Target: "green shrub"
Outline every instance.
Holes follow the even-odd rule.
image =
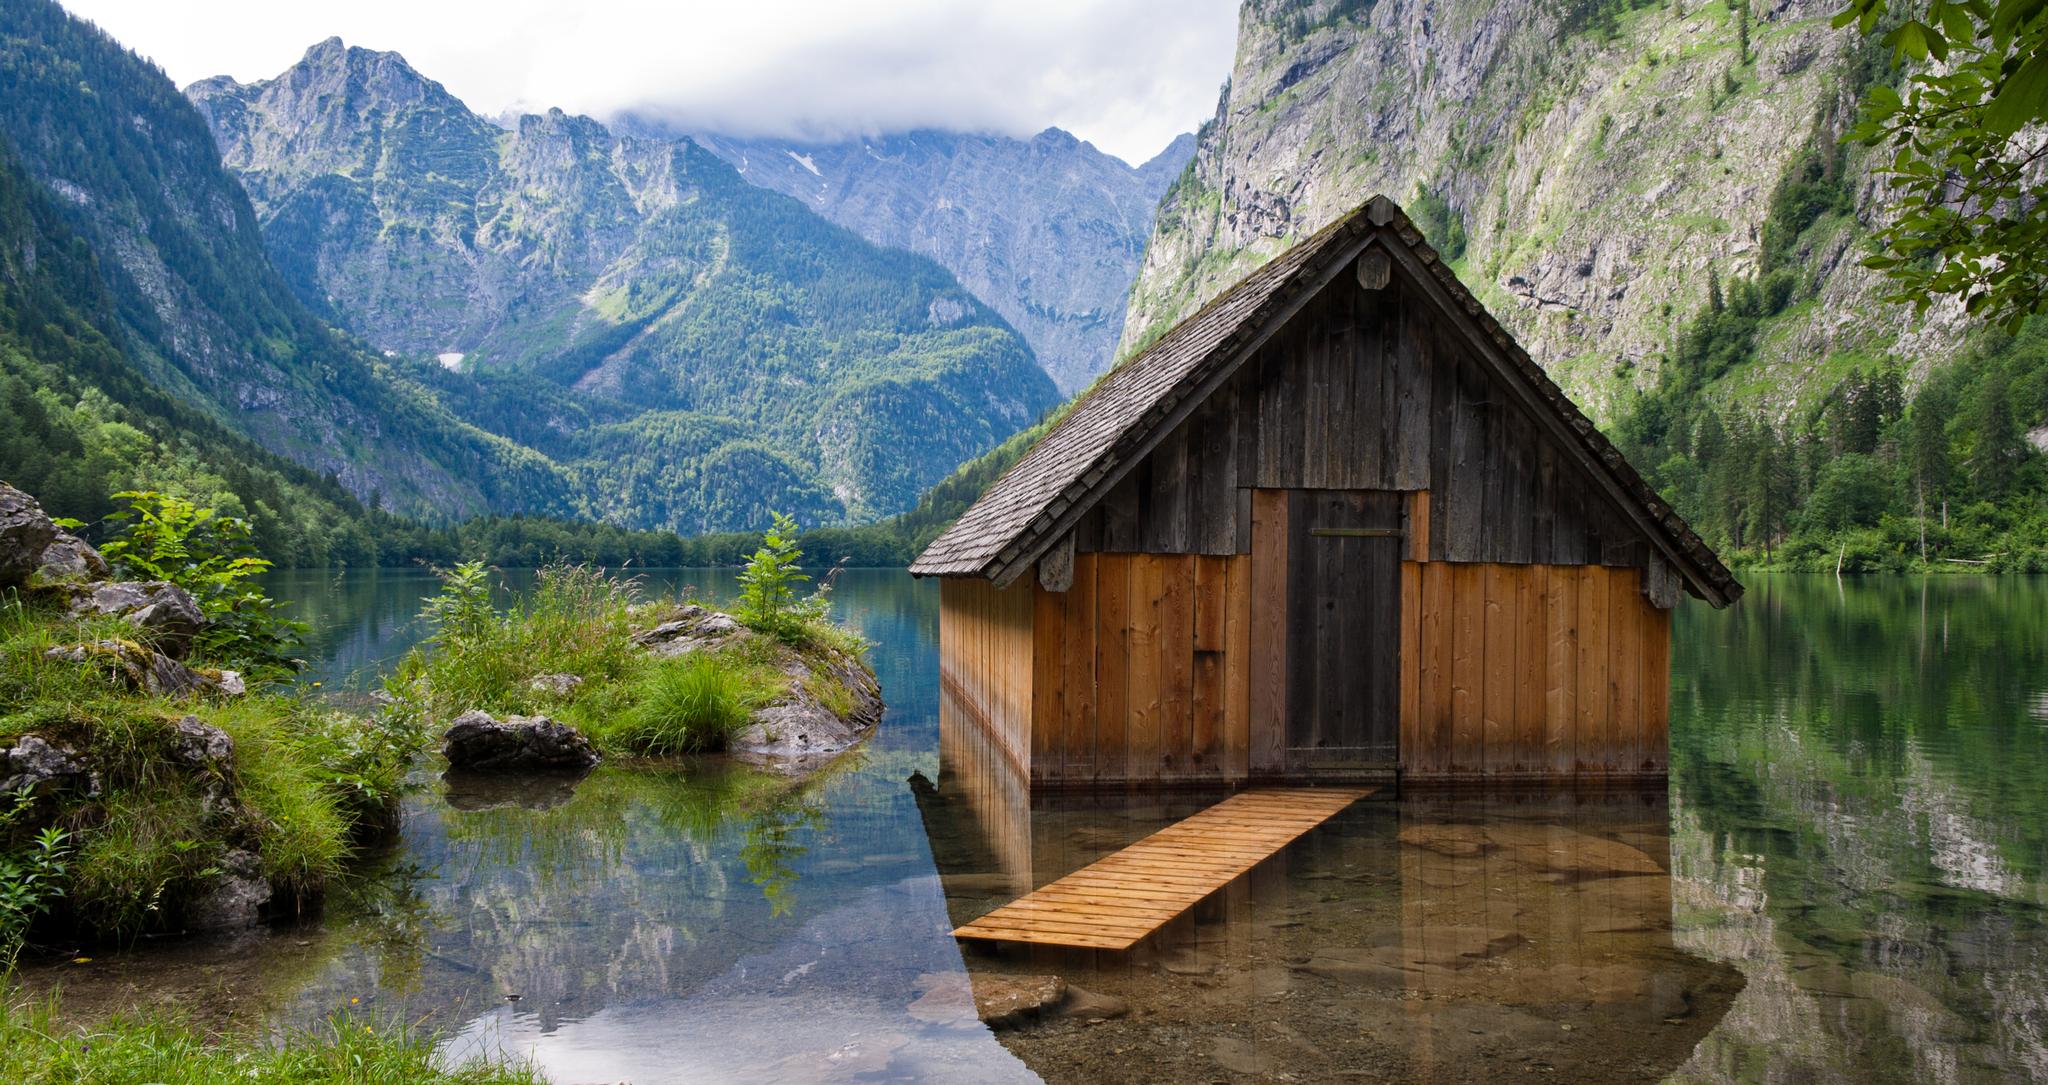
[[[69,851],[69,833],[52,825],[33,835],[24,846],[0,852],[0,971],[11,963],[30,924],[64,894],[63,876]],[[11,837],[13,828],[33,803],[32,793],[25,789],[10,797],[0,795],[0,841]]]
[[[723,653],[699,652],[654,667],[630,689],[630,706],[610,723],[598,725],[599,740],[618,752],[657,756],[720,750],[748,721],[754,709],[766,702],[781,685],[775,675]]]
[[[796,586],[811,579],[798,568],[803,554],[797,543],[798,527],[793,518],[778,512],[772,513],[773,525],[738,577],[742,590],[736,616],[752,629],[788,641],[800,640],[807,625],[822,621],[829,611],[828,593],[824,586],[803,600],[796,595]]]
[[[157,491],[125,491],[112,496],[129,504],[111,518],[119,525],[115,537],[101,549],[107,560],[128,577],[172,582],[191,593],[210,622],[197,639],[198,657],[240,668],[257,680],[277,679],[298,671],[302,662],[294,657],[307,627],[283,617],[276,602],[256,588],[251,580],[272,564],[256,554],[250,523]]]

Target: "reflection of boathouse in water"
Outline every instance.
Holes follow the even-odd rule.
[[[1272,780],[1660,777],[1666,771],[1671,611],[1683,591],[1722,607],[1742,592],[1733,576],[1451,274],[1393,202],[1380,197],[1271,261],[1109,375],[913,564],[912,573],[942,577],[941,676],[963,711],[985,728],[1032,788]]]
[[[1002,1033],[1005,1045],[1049,1081],[1216,1080],[1218,1067],[1262,1080],[1282,1072],[1297,1080],[1468,1081],[1492,1072],[1587,1082],[1657,1080],[1684,1066],[1744,985],[1739,972],[1674,945],[1667,800],[1662,787],[1572,791],[1518,789],[1481,797],[1449,793],[1354,805],[1123,953],[1006,943],[969,954],[971,976],[999,991],[1019,977],[1052,974],[1087,995],[1083,1008],[1109,1001],[1129,1008],[1129,1019],[1095,1030],[1048,1009],[1036,1025]],[[1112,853],[1207,805],[1214,794],[1185,789],[1027,794],[1007,756],[948,690],[941,703],[941,754],[937,781],[912,778],[952,922],[959,924]]]

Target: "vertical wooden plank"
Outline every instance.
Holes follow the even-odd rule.
[[[1130,602],[1130,636],[1128,656],[1128,692],[1125,779],[1137,782],[1157,781],[1161,767],[1161,736],[1162,696],[1160,654],[1163,597],[1165,590],[1165,559],[1158,555],[1140,554],[1131,557]]]
[[[1193,585],[1194,625],[1193,650],[1199,652],[1221,652],[1226,650],[1226,584],[1227,558],[1204,556],[1195,560],[1193,568]]]
[[[1157,717],[1158,755],[1155,759],[1154,772],[1169,778],[1184,778],[1190,774],[1193,745],[1195,626],[1195,556],[1176,555],[1155,559],[1162,572],[1158,638],[1159,706]]]
[[[1097,711],[1096,752],[1099,780],[1122,780],[1126,771],[1125,754],[1130,713],[1128,681],[1132,615],[1130,575],[1134,556],[1118,554],[1099,557],[1096,591],[1100,627],[1097,642]]]
[[[1482,728],[1483,764],[1489,775],[1512,771],[1516,757],[1516,730],[1513,718],[1515,707],[1515,639],[1519,630],[1519,618],[1515,608],[1517,602],[1512,567],[1490,563],[1482,568],[1481,583],[1485,597],[1484,614]]]
[[[1250,673],[1248,768],[1252,774],[1278,773],[1284,765],[1284,727],[1287,650],[1286,638],[1287,492],[1260,488],[1253,494],[1253,543],[1250,557],[1252,650]]]
[[[1342,466],[1343,477],[1350,488],[1388,489],[1384,468],[1391,419],[1386,408],[1383,338],[1370,323],[1370,297],[1360,292],[1349,292],[1354,314],[1344,351],[1348,382],[1335,391],[1343,397],[1332,401],[1341,405],[1334,424],[1347,438],[1348,462]]]
[[[1062,640],[1061,693],[1064,738],[1062,770],[1067,779],[1092,782],[1100,768],[1096,750],[1096,640],[1098,633],[1096,595],[1097,566],[1104,560],[1097,554],[1076,555],[1073,584],[1065,595],[1065,628]]]
[[[1416,562],[1428,561],[1430,552],[1430,530],[1431,502],[1429,490],[1417,490],[1407,494],[1407,518],[1408,546],[1406,560]]]
[[[1063,691],[1061,673],[1064,657],[1065,609],[1066,594],[1046,590],[1033,583],[1028,590],[1032,591],[1034,607],[1028,658],[1030,669],[1029,696],[1033,779],[1056,782],[1063,779],[1065,746]]]
[[[1641,759],[1642,733],[1640,686],[1640,660],[1644,644],[1641,615],[1648,607],[1639,590],[1637,569],[1632,568],[1609,569],[1609,598],[1614,613],[1609,645],[1609,675],[1614,694],[1612,716],[1614,720],[1616,769],[1623,772],[1638,772]]]
[[[1548,440],[1539,439],[1535,446],[1536,472],[1534,501],[1531,530],[1531,561],[1541,564],[1552,564],[1555,560],[1555,530],[1557,491],[1557,473],[1556,450]]]
[[[1225,669],[1227,690],[1223,740],[1223,773],[1228,780],[1243,780],[1249,766],[1252,669],[1252,558],[1248,556],[1229,559],[1226,569],[1227,588]]]
[[[1381,307],[1378,328],[1389,338],[1391,349],[1386,357],[1399,386],[1395,417],[1392,421],[1395,443],[1392,488],[1403,490],[1424,490],[1430,485],[1430,469],[1432,421],[1431,371],[1428,346],[1424,339],[1413,334],[1390,290]]]
[[[1542,565],[1516,566],[1516,580],[1518,627],[1515,646],[1517,670],[1515,720],[1517,756],[1516,771],[1523,774],[1539,774],[1547,769],[1545,673],[1548,655],[1547,624],[1544,608],[1548,598],[1548,569]]]
[[[1430,480],[1432,537],[1429,553],[1431,560],[1447,560],[1451,557],[1447,537],[1452,479],[1456,461],[1455,442],[1459,412],[1456,357],[1436,351],[1433,342],[1419,325],[1421,319],[1412,306],[1405,309],[1408,318],[1403,322],[1418,343],[1428,344],[1427,360],[1431,390]]]
[[[1222,773],[1221,755],[1227,708],[1228,596],[1228,558],[1203,556],[1193,559],[1193,662],[1190,721],[1189,768],[1191,775],[1213,777]]]
[[[1607,671],[1609,619],[1608,580],[1604,569],[1596,566],[1580,566],[1577,723],[1575,734],[1575,768],[1581,775],[1599,775],[1613,762],[1608,720],[1611,703]]]
[[[1454,586],[1453,565],[1434,561],[1423,564],[1419,624],[1421,722],[1416,750],[1403,752],[1404,765],[1413,767],[1419,775],[1438,775],[1449,769],[1454,736],[1452,716],[1452,659]]]
[[[1189,425],[1184,423],[1159,443],[1147,458],[1148,476],[1147,499],[1143,508],[1144,520],[1139,527],[1140,548],[1151,553],[1183,553],[1189,550],[1191,514],[1188,491]]]
[[[1463,563],[1452,566],[1451,690],[1450,697],[1452,732],[1450,771],[1462,774],[1476,773],[1483,768],[1484,621],[1486,600],[1481,566]]]
[[[1545,769],[1554,776],[1567,776],[1574,771],[1578,640],[1577,605],[1580,576],[1577,567],[1555,566],[1547,569],[1545,618],[1547,627],[1546,692],[1544,718]]]
[[[1422,679],[1421,624],[1422,565],[1414,560],[1401,563],[1401,589],[1398,614],[1399,634],[1399,671],[1400,691],[1399,702],[1398,763],[1406,765],[1422,741]]]

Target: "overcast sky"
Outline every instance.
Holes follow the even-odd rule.
[[[603,117],[631,108],[666,115],[683,127],[741,134],[823,138],[924,126],[1028,135],[1054,124],[1136,164],[1209,115],[1233,57],[1237,0],[751,0],[497,0],[488,4],[442,0],[62,0],[162,67],[180,85],[220,73],[248,81],[275,76],[318,40],[339,34],[348,44],[398,52],[483,115],[553,106]]]

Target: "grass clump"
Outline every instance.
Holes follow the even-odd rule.
[[[733,653],[702,651],[651,666],[631,687],[631,706],[597,725],[592,736],[604,747],[615,752],[659,756],[721,750],[747,724],[754,710],[769,702],[782,684],[780,676]]]
[[[642,663],[630,637],[637,608],[637,583],[583,565],[556,565],[541,569],[532,592],[501,613],[493,606],[489,574],[481,562],[469,562],[444,573],[442,591],[421,614],[433,631],[427,643],[403,659],[387,688],[407,707],[443,721],[472,708],[499,714],[531,714],[557,705],[560,696],[531,685],[537,675],[567,674],[594,688],[636,676]]]
[[[407,1026],[348,1016],[335,1017],[322,1027],[288,1033],[275,1043],[207,1036],[172,1019],[150,1016],[117,1019],[88,1027],[67,1026],[60,1020],[56,1000],[11,996],[0,1002],[0,1080],[27,1085],[129,1085],[146,1081],[166,1085],[242,1085],[251,1081],[288,1085],[542,1085],[546,1081],[532,1066],[484,1060],[455,1067],[441,1067],[435,1055],[435,1036]]]

